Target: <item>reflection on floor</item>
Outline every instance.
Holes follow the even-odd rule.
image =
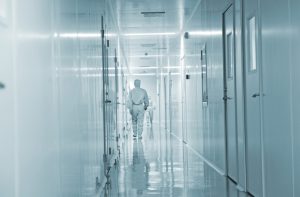
[[[145,137],[141,140],[134,140],[130,137],[123,142],[119,164],[115,166],[111,173],[104,196],[111,197],[157,196],[180,197],[217,197],[238,196],[233,189],[233,192],[227,191],[227,183],[225,179],[209,167],[205,165],[197,155],[192,152],[176,138],[175,138],[168,132],[162,130],[147,128],[143,135]]]

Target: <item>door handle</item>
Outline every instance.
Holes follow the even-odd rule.
[[[110,100],[105,100],[105,103],[112,103],[112,101]]]
[[[258,93],[256,93],[251,96],[254,98],[259,97],[261,95]]]
[[[228,100],[232,100],[232,98],[227,96],[224,96],[223,99],[224,101]]]
[[[5,83],[4,85],[1,81],[0,84],[0,89],[4,89],[5,87]]]

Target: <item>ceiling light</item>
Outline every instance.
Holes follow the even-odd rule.
[[[126,33],[121,35],[126,36],[130,36],[128,37],[133,36],[166,36],[175,35],[178,33],[174,32],[156,32],[154,33]]]
[[[189,33],[189,35],[200,36],[211,36],[218,35],[222,35],[222,31],[192,31],[187,33]]]
[[[54,37],[65,38],[99,38],[101,37],[101,33],[54,33]],[[117,36],[117,34],[111,33],[106,33],[108,34],[104,34],[108,37],[112,37]]]

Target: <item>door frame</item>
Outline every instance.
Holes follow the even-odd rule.
[[[234,92],[235,98],[237,94],[236,85],[236,53],[235,46],[236,42],[235,31],[235,6],[234,2],[230,2],[226,7],[222,13],[222,45],[223,53],[222,51],[223,57],[223,89],[224,111],[224,116],[225,136],[225,140],[224,138],[225,144],[225,167],[226,177],[232,182],[236,185],[238,185],[239,180],[239,169],[237,169],[237,175],[236,180],[229,176],[228,171],[228,163],[229,165],[228,156],[228,124],[227,109],[228,107],[226,98],[227,96],[227,59],[226,48],[227,44],[225,43],[227,39],[225,38],[226,36],[225,17],[226,12],[231,8],[233,8],[233,19],[232,23],[233,27],[233,44],[232,42],[233,50],[233,59],[234,69],[233,71],[235,80],[234,81]],[[236,134],[236,157],[237,157],[236,164],[237,168],[239,167],[238,162],[239,158],[238,151],[238,136],[236,131]],[[235,107],[235,127],[237,130],[237,103],[235,99],[234,103]]]

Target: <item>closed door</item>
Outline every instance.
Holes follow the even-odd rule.
[[[105,37],[104,20],[102,16],[102,85],[103,85],[102,89],[102,93],[103,99],[102,97],[103,103],[103,138],[104,154],[104,158],[105,170],[107,170],[107,166],[111,149],[111,144],[109,138],[110,138],[109,133],[110,135],[111,126],[110,122],[111,120],[110,113],[109,113],[111,109],[111,104],[109,88],[110,82],[109,84],[108,65],[108,47],[109,41],[108,43]]]
[[[246,127],[246,158],[247,188],[250,193],[255,196],[262,196],[262,161],[261,130],[261,126],[260,87],[260,70],[259,55],[258,51],[259,47],[258,20],[258,0],[253,0],[249,1],[244,1],[244,20],[245,42],[244,40],[245,48],[245,66],[244,70],[245,74],[245,99],[246,107],[245,105]]]
[[[227,167],[227,171],[228,175],[233,181],[237,182],[237,173],[238,169],[237,160],[237,142],[236,119],[236,93],[235,89],[236,85],[235,74],[235,63],[234,41],[233,8],[232,4],[227,11],[223,15],[223,32],[224,54],[224,91],[225,113],[226,135]]]
[[[9,28],[2,26],[0,21],[0,82],[0,153],[1,157],[0,172],[0,190],[1,196],[15,196],[14,189],[14,182],[15,162],[15,158],[17,151],[14,152],[16,145],[16,141],[15,124],[14,119],[15,115],[14,113],[16,105],[14,100],[15,94],[14,83],[14,68],[12,62],[11,46],[12,34]]]

